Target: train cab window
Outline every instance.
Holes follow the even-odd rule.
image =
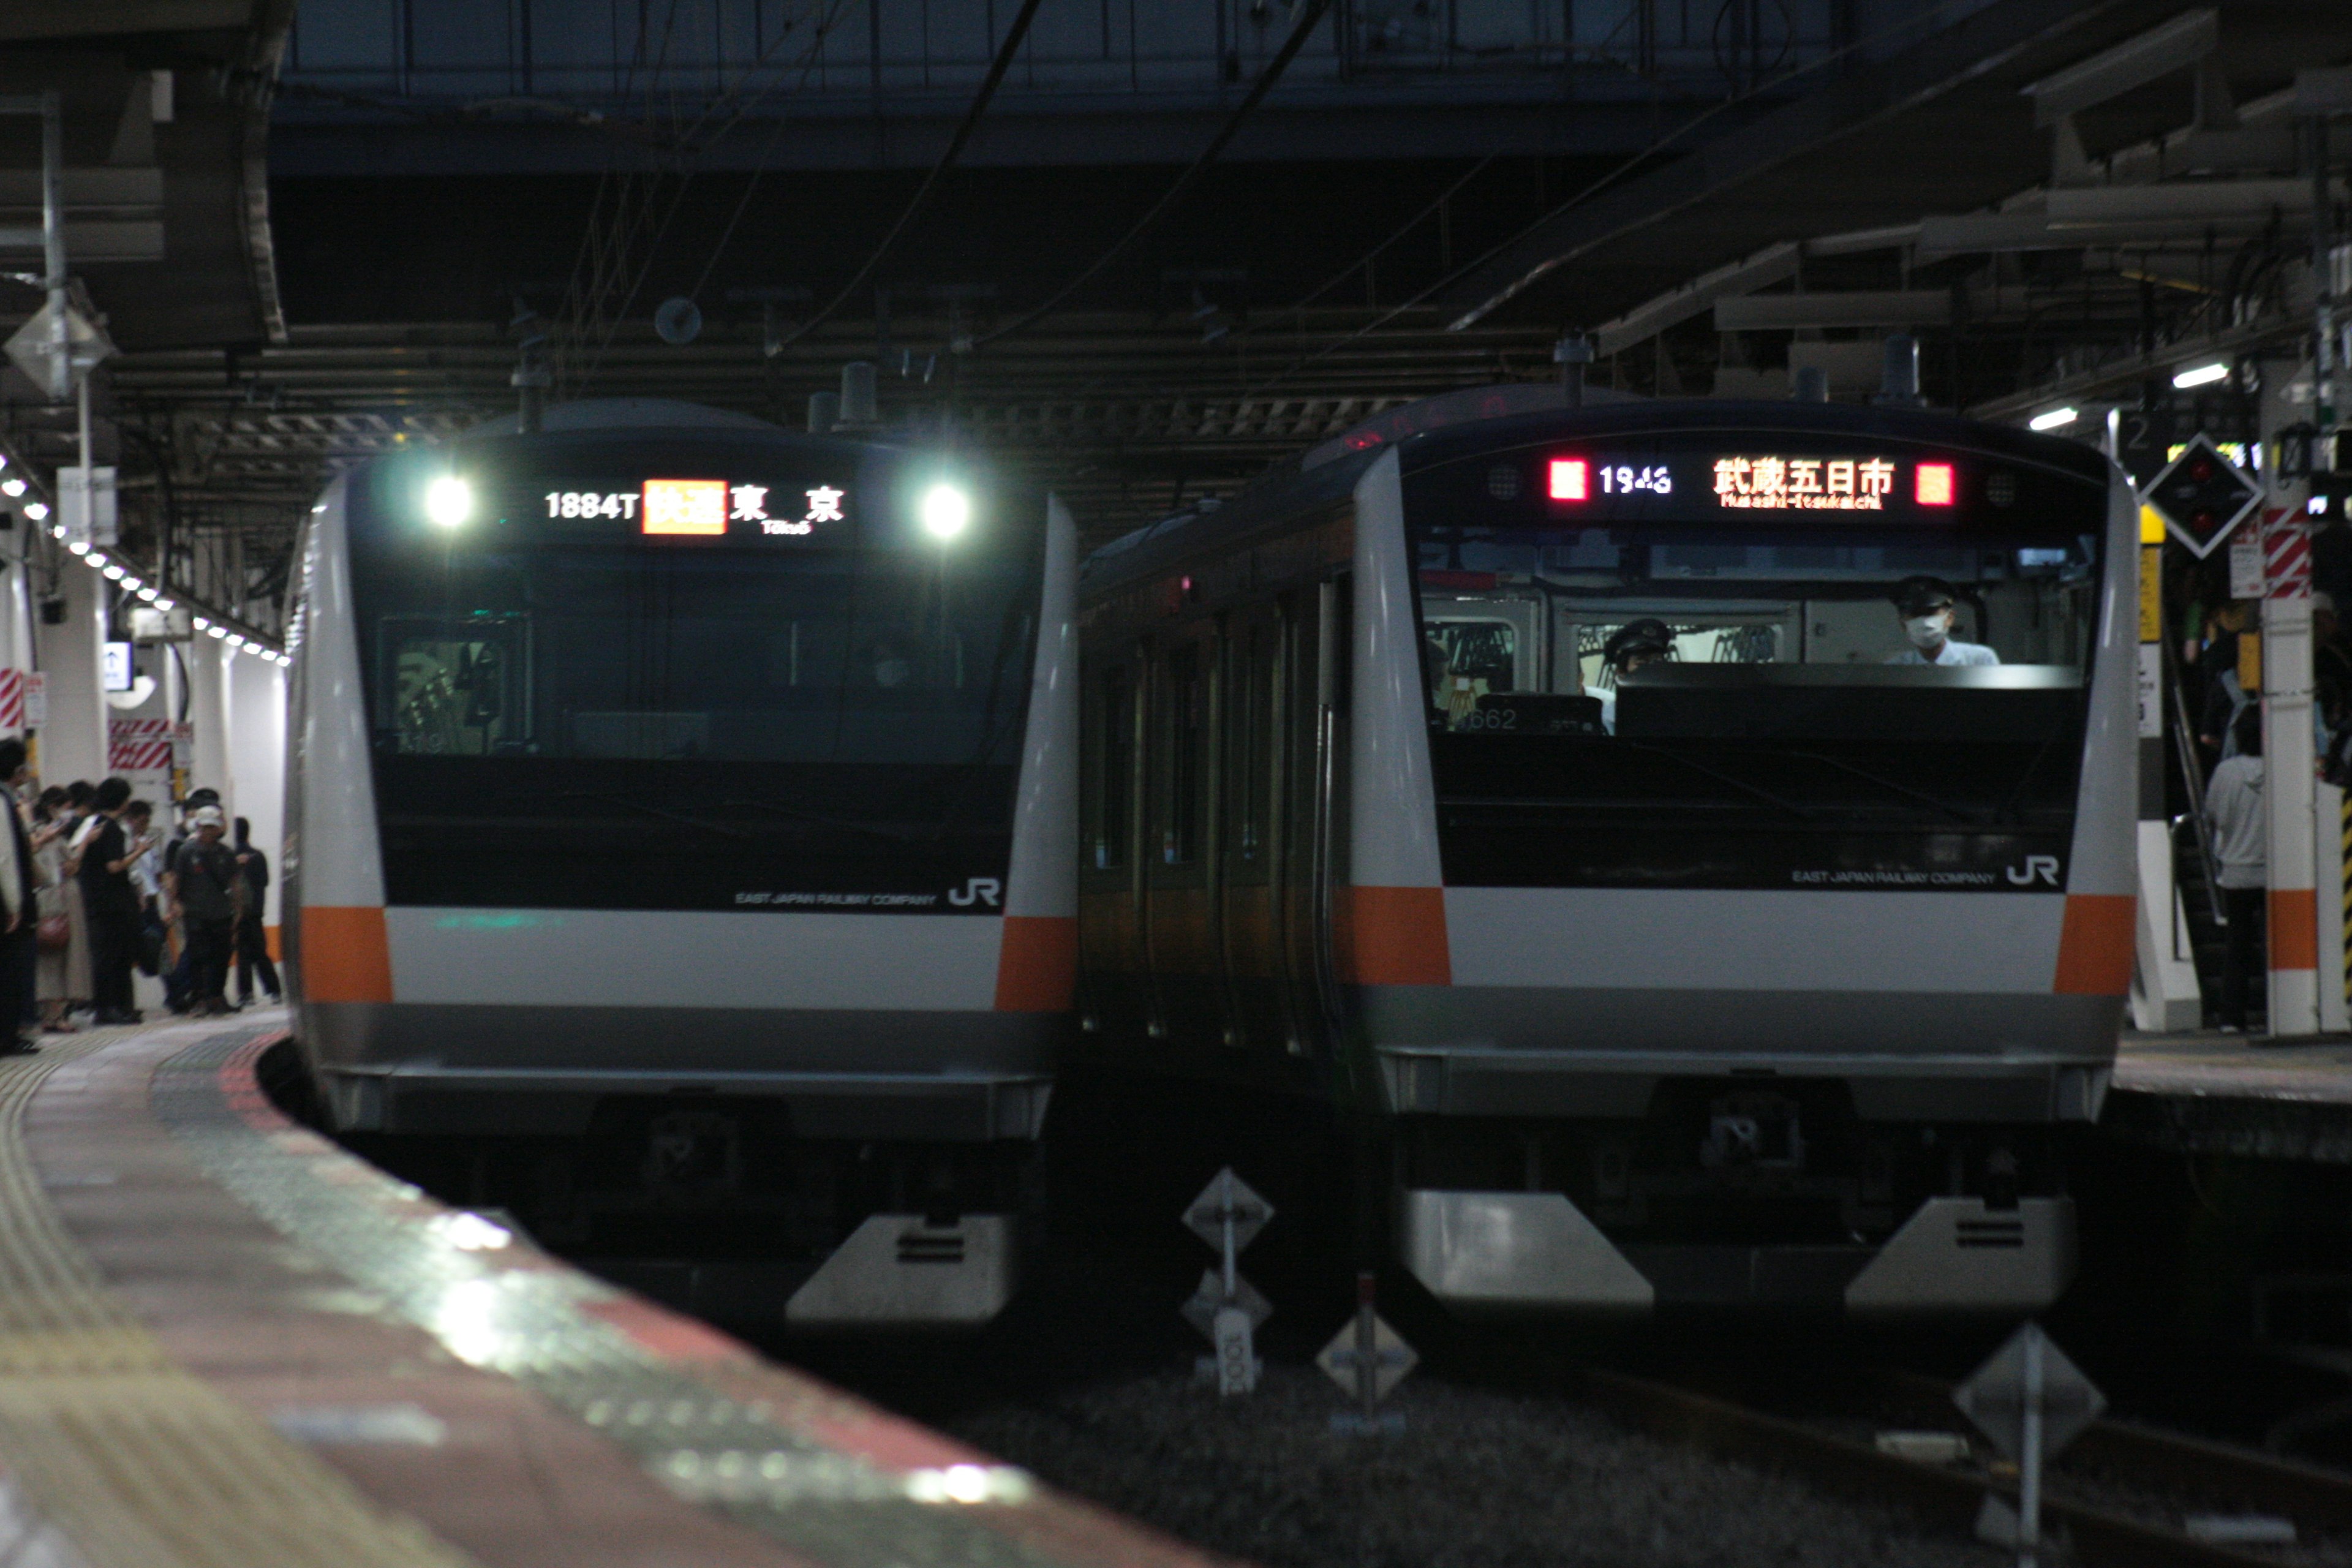
[[[619,505],[653,473],[761,474],[779,496],[820,479],[802,448],[756,435],[614,442],[602,433],[475,450],[474,511],[462,527],[440,527],[417,509],[415,465],[391,460],[354,479],[347,504],[352,599],[388,892],[394,902],[514,907],[743,909],[778,899],[899,899],[926,909],[977,879],[1002,879],[1023,752],[1044,565],[1043,507],[1003,505],[951,550],[878,509],[871,531],[853,506],[835,533],[770,532],[753,521],[709,539],[648,534]],[[549,499],[558,492],[610,498],[614,505],[569,516]],[[851,493],[889,494],[888,476],[877,469]]]
[[[1862,463],[1807,456],[1781,462],[1769,507],[1752,491],[1715,489],[1714,459],[1685,459],[1665,447],[1624,470],[1644,479],[1627,499],[1596,495],[1571,519],[1528,486],[1506,501],[1485,486],[1489,458],[1407,479],[1406,523],[1418,588],[1421,648],[1447,878],[1727,885],[1785,886],[1811,875],[1903,886],[1986,886],[2069,841],[2098,626],[2107,499],[2097,482],[2052,473],[2000,487],[2008,500],[1914,508],[1907,479],[1877,507],[1794,504],[1860,489]],[[1933,850],[1904,848],[1887,835],[1932,834]],[[1799,468],[1821,491],[1789,489]]]

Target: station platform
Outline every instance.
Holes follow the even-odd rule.
[[[2115,1076],[2101,1118],[2102,1131],[2173,1151],[2338,1164],[2352,1164],[2352,1036],[2336,1035],[2274,1042],[2266,1037],[2214,1033],[2147,1034],[2126,1031],[2120,1041]]]
[[[284,1028],[281,1014],[52,1038],[39,1054],[0,1058],[0,1562],[20,1568],[544,1565],[1048,1568],[1210,1563],[1207,1556],[1035,1484],[1028,1476],[756,1355],[734,1341],[569,1268],[486,1216],[448,1209],[277,1114],[257,1085],[256,1060]]]

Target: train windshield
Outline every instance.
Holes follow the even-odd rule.
[[[1003,871],[1038,608],[1042,537],[1025,520],[987,514],[952,542],[902,525],[904,483],[857,461],[743,447],[642,452],[558,447],[465,473],[467,516],[436,523],[432,473],[394,466],[352,498],[351,528],[358,640],[393,901],[651,908],[949,909],[944,894]]]
[[[1760,449],[1750,452],[1538,454],[1456,464],[1408,483],[1408,524],[1419,591],[1423,680],[1448,879],[1468,884],[2004,889],[2062,887],[2084,740],[2105,521],[2105,492],[2075,479],[1906,452]]]

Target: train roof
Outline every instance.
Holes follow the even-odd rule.
[[[1400,407],[1286,459],[1227,500],[1205,498],[1192,507],[1105,543],[1082,563],[1082,589],[1108,592],[1295,516],[1340,503],[1379,456],[1394,447],[1408,472],[1467,456],[1538,440],[1637,435],[1665,428],[1696,432],[1769,428],[1867,437],[1970,450],[2104,484],[2113,465],[2103,454],[2079,442],[1931,411],[1809,402],[1715,399],[1649,399],[1589,387],[1584,406],[1571,412],[1558,384],[1522,384],[1465,390]]]

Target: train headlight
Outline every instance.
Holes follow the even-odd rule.
[[[441,528],[457,528],[467,521],[473,510],[473,498],[470,487],[465,479],[453,475],[443,475],[433,479],[425,489],[425,508],[428,520]]]
[[[934,484],[924,495],[920,504],[920,521],[925,531],[943,542],[958,537],[969,523],[971,509],[970,498],[961,489],[950,484]]]

